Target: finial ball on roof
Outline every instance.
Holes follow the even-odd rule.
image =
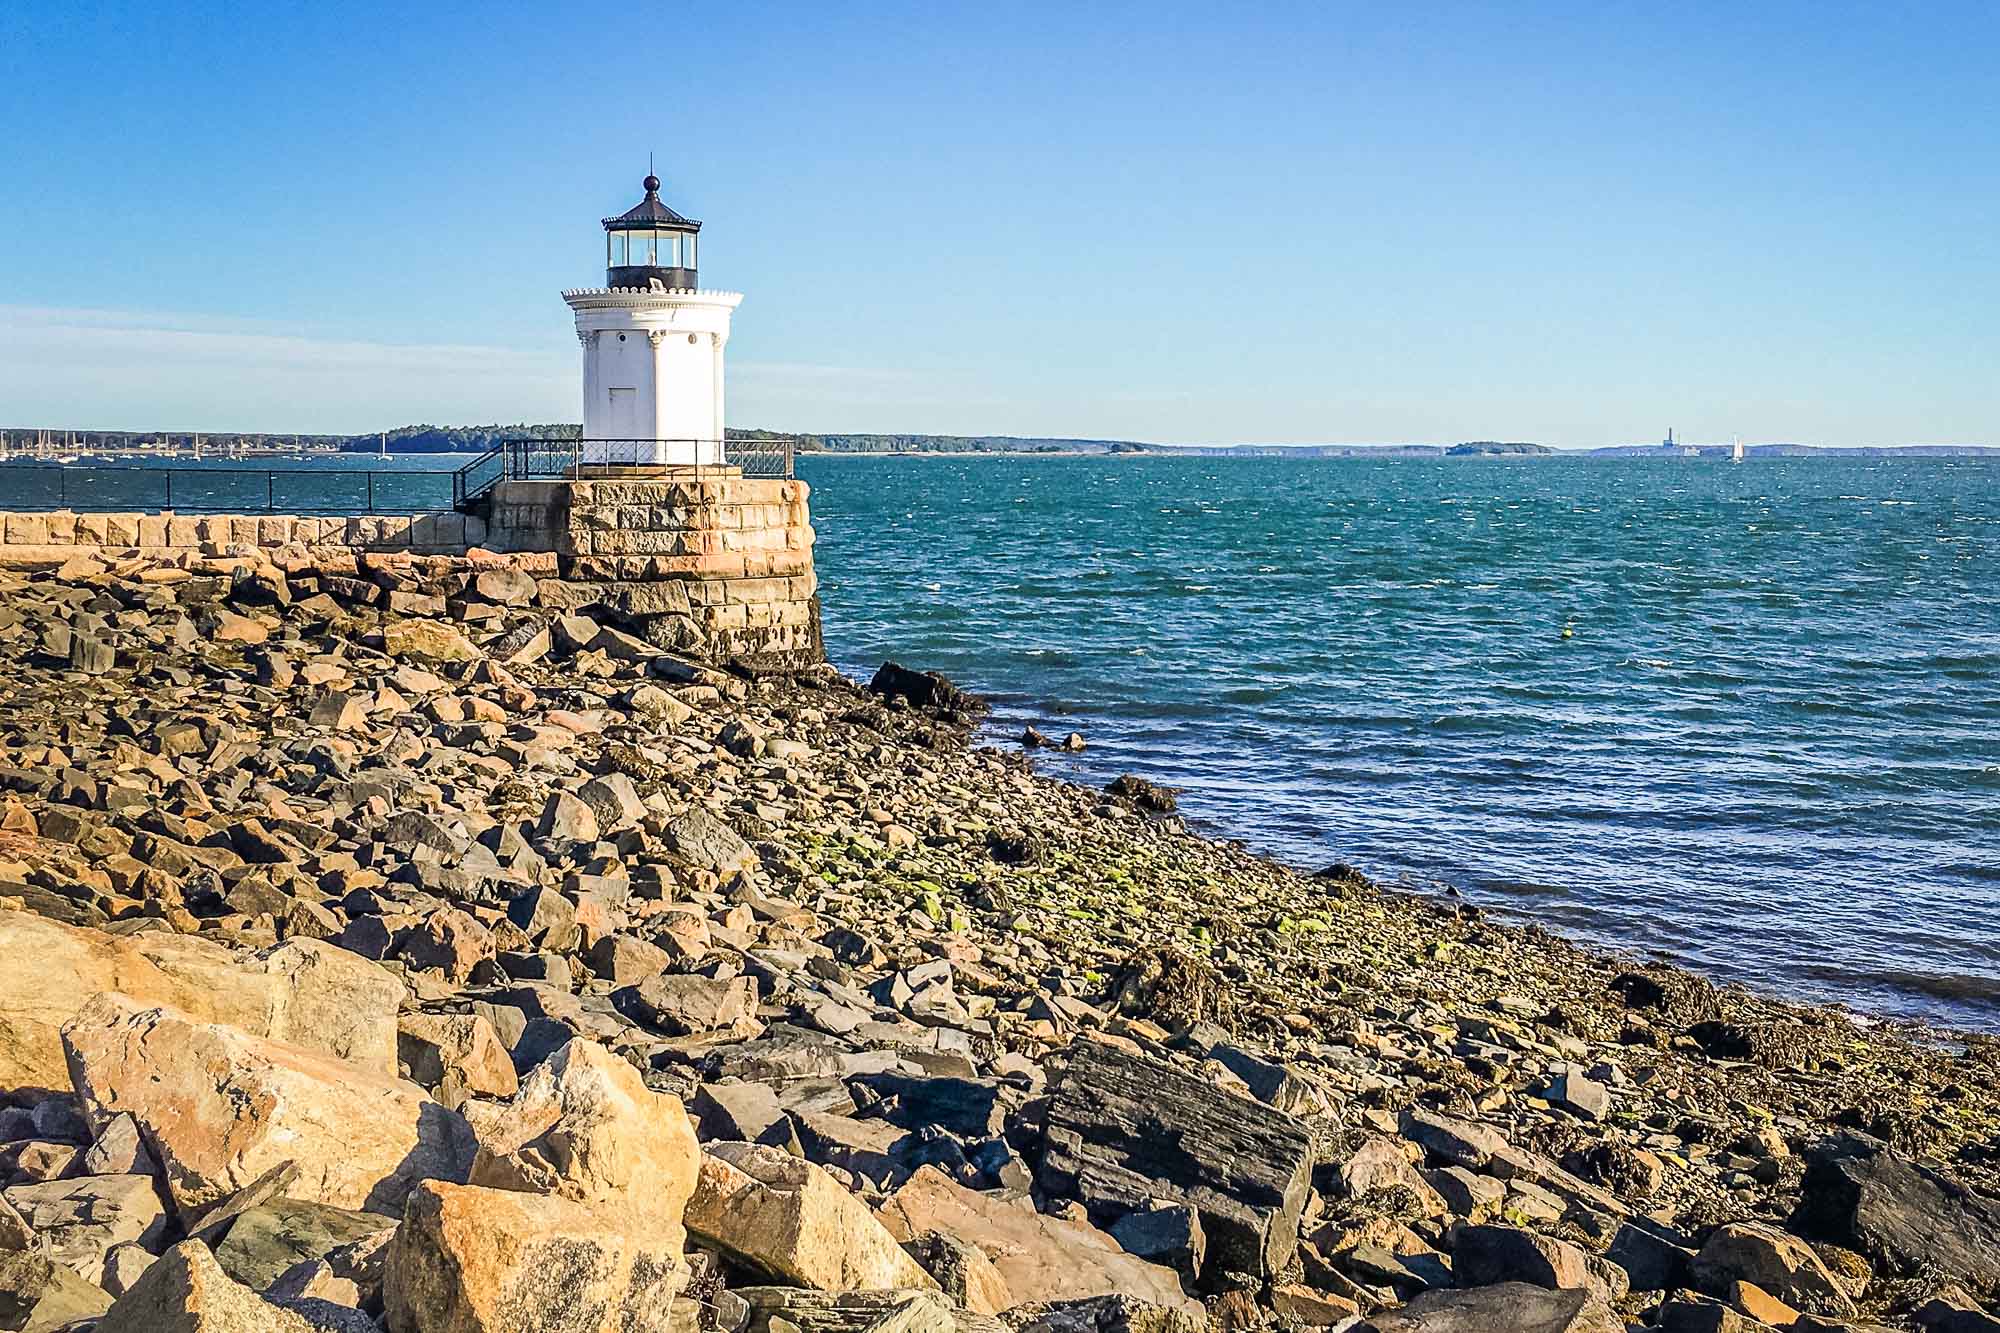
[[[657,176],[649,174],[643,181],[643,187],[649,194],[657,192],[660,187],[661,183]]]

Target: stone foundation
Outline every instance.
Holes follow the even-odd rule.
[[[55,568],[81,556],[115,563],[136,558],[184,566],[234,561],[367,579],[370,566],[392,556],[423,556],[430,572],[446,578],[507,562],[538,578],[538,603],[555,612],[601,612],[655,647],[716,661],[770,669],[801,667],[823,661],[807,484],[794,480],[744,478],[729,470],[706,469],[700,474],[671,472],[565,481],[509,481],[494,490],[485,518],[451,512],[398,516],[313,517],[152,513],[0,513],[0,566]]]
[[[748,662],[818,661],[823,658],[807,484],[796,480],[750,478],[710,469],[703,472],[613,476],[577,481],[508,481],[496,488],[488,510],[488,546],[498,551],[554,551],[562,578],[594,589],[598,602],[662,648],[689,650],[695,642],[709,643],[712,655]]]

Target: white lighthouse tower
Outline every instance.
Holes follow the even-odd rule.
[[[659,200],[660,180],[648,174],[643,201],[622,215],[603,220],[607,243],[605,287],[563,292],[573,312],[584,361],[583,463],[589,464],[664,467],[724,463],[724,353],[733,312],[743,297],[738,293],[699,290],[696,277],[699,222],[682,217]]]

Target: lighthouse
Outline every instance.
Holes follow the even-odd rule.
[[[740,293],[702,290],[697,283],[700,222],[685,218],[660,200],[660,180],[650,173],[643,179],[644,199],[625,213],[601,221],[606,235],[606,275],[604,287],[564,291],[583,351],[583,462],[587,464],[666,468],[724,463],[724,351]]]

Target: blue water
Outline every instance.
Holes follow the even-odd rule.
[[[1308,869],[1339,860],[1420,891],[1447,890],[1584,938],[1675,959],[1761,989],[2000,1032],[2000,461],[1914,460],[1271,460],[807,457],[829,651],[845,670],[866,674],[887,657],[942,672],[996,701],[995,733],[1082,731],[1090,746],[1081,756],[1039,755],[1044,770],[1098,784],[1129,770],[1185,789],[1181,806],[1201,826]],[[457,468],[465,456],[347,456],[330,461],[252,460],[233,467],[325,468],[280,479],[298,509],[351,507],[364,470],[415,510],[447,503],[448,477],[392,479],[390,473]],[[29,507],[18,476],[0,468],[0,506]],[[130,487],[135,508],[159,481],[120,475],[89,484]],[[254,487],[265,483],[180,477],[178,485]]]
[[[78,455],[71,466],[16,453],[0,463],[0,509],[146,510],[171,509],[184,513],[361,513],[408,514],[452,507],[451,471],[473,460],[472,454],[333,454],[314,452],[291,455],[258,454],[236,459],[213,455],[202,458],[131,455]]]
[[[1185,788],[1182,807],[1204,826],[1308,869],[1341,859],[1388,881],[1465,896],[1594,940],[1661,954],[1768,991],[1842,1000],[1865,1009],[2000,1031],[2000,465],[1990,461],[1328,460],[808,458],[829,651],[844,668],[869,671],[885,657],[944,672],[997,702],[999,733],[1082,731],[1086,753],[1038,760],[1046,770],[1096,783],[1128,770]]]

